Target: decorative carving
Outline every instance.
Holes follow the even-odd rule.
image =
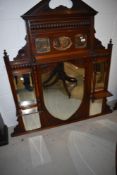
[[[59,28],[63,28],[64,29],[65,28],[70,29],[74,28],[78,28],[82,26],[89,26],[90,25],[90,21],[88,20],[85,20],[81,21],[77,22],[77,21],[73,23],[50,23],[46,24],[42,23],[43,24],[39,23],[35,23],[31,24],[31,31],[39,30],[44,29],[50,29]]]
[[[14,64],[11,64],[12,71],[13,70],[25,68],[31,68],[32,66],[32,64],[30,63],[25,63],[23,64],[16,64],[18,65]]]
[[[96,48],[105,49],[105,48],[102,44],[102,43],[99,39],[95,38],[94,39],[94,47]]]
[[[57,50],[63,51],[69,49],[71,47],[72,43],[72,42],[70,38],[71,37],[62,36],[61,37],[55,38],[53,41],[53,47]]]

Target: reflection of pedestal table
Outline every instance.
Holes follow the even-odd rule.
[[[53,85],[60,80],[62,80],[64,87],[69,97],[71,96],[71,94],[68,89],[68,87],[66,81],[73,83],[75,83],[76,86],[77,82],[77,79],[73,77],[68,76],[65,72],[64,69],[64,63],[62,62],[60,63],[58,63],[58,64],[52,72],[47,80],[43,82],[43,86],[46,87],[52,86]],[[51,79],[52,80],[55,75],[56,77],[51,83]]]

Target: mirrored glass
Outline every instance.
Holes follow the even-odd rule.
[[[74,65],[70,63],[66,62],[62,63],[57,63],[56,67],[55,67],[48,72],[45,69],[45,73],[42,76],[43,91],[44,97],[44,102],[47,109],[50,114],[54,117],[62,120],[66,120],[72,116],[78,109],[82,101],[84,93],[84,76],[85,72],[84,68],[81,68]]]
[[[105,76],[105,67],[104,63],[97,63],[95,64],[96,78],[96,82],[95,89],[96,91],[101,90],[105,89],[104,88]]]
[[[34,90],[33,86],[32,77],[31,73],[24,73],[26,74],[19,75],[15,75],[14,77],[14,81],[16,89],[18,99],[20,106],[21,106],[25,107],[30,106],[36,103],[36,99]]]
[[[102,112],[102,99],[99,99],[97,100],[92,101],[91,99],[90,104],[90,115],[94,115],[99,114]]]
[[[37,38],[35,39],[36,51],[38,53],[43,53],[50,52],[51,48],[50,47],[50,42],[49,38]]]
[[[75,36],[75,48],[86,48],[87,46],[87,35],[83,34],[78,34],[76,35]]]
[[[23,115],[23,118],[22,116],[24,125],[26,131],[28,131],[36,129],[41,128],[41,124],[40,120],[39,113],[32,113],[29,115]],[[35,110],[36,112],[36,109]]]
[[[53,45],[54,49],[62,51],[66,50],[70,48],[72,44],[71,38],[70,37],[62,36],[61,37],[55,38],[53,41]]]

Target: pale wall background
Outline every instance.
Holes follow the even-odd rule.
[[[16,120],[16,116],[14,103],[9,83],[5,67],[3,60],[3,50],[6,49],[10,57],[10,60],[17,55],[18,50],[25,44],[25,42],[24,38],[26,33],[25,29],[25,25],[24,22],[20,16],[23,14],[32,7],[40,1],[38,0],[0,0],[0,111],[1,113],[5,123],[9,126],[15,125],[17,123]],[[117,5],[117,1],[115,0],[83,0],[92,7],[99,12],[95,19],[96,37],[100,39],[105,47],[108,43],[110,38],[114,39],[113,40],[114,47],[113,48],[112,60],[110,74],[109,86],[109,90],[113,93],[113,97],[109,98],[110,101],[117,99],[117,31],[116,33],[117,25],[117,11],[116,13]],[[62,0],[65,1],[67,0]]]

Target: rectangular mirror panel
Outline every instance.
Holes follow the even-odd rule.
[[[23,117],[24,126],[26,131],[30,131],[36,129],[41,128],[40,118],[39,117],[39,113],[33,113],[29,115],[23,115],[22,119]]]
[[[100,62],[102,63],[95,63],[93,66],[93,71],[92,86],[92,92],[100,91],[104,90],[105,80],[106,75],[105,64],[107,63],[103,62]]]
[[[91,99],[90,103],[90,114],[88,115],[93,115],[100,114],[102,111],[102,99],[98,100],[94,100],[94,101],[93,103]]]
[[[51,48],[50,47],[50,42],[49,38],[37,38],[35,39],[36,51],[38,53],[45,53],[50,52]]]
[[[28,73],[17,75],[14,76],[14,81],[16,89],[18,99],[20,106],[25,107],[30,106],[34,104],[36,104],[36,100],[35,93],[33,85],[31,72],[29,73]]]

